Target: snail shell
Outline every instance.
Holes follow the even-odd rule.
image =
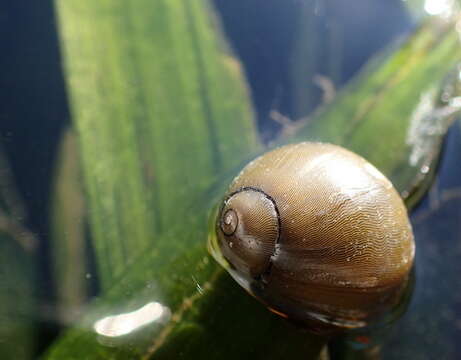
[[[294,321],[307,324],[312,331],[330,333],[349,328],[361,327],[397,306],[402,296],[414,258],[414,244],[412,230],[403,201],[390,182],[371,164],[356,154],[335,145],[318,143],[300,143],[279,148],[264,154],[247,165],[232,182],[217,213],[214,234],[208,243],[215,258],[227,267],[232,276],[253,295],[275,312]]]

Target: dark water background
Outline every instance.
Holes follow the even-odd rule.
[[[55,163],[57,147],[61,132],[69,120],[68,106],[63,76],[61,69],[61,61],[52,0],[44,0],[33,2],[25,0],[7,0],[2,3],[0,13],[0,143],[8,158],[14,177],[14,182],[26,205],[28,217],[24,224],[37,235],[39,240],[38,257],[40,259],[39,270],[36,275],[37,287],[37,296],[44,307],[54,302],[54,289],[51,280],[51,266],[49,246],[49,203],[53,168]],[[45,348],[58,331],[57,325],[39,320],[38,327],[38,353]]]
[[[384,359],[459,359],[461,355],[461,193],[461,125],[459,121],[451,127],[445,141],[444,149],[436,179],[429,192],[411,215],[416,245],[416,260],[415,264],[416,276],[414,292],[408,309],[392,330],[391,340],[383,347]]]
[[[242,62],[249,84],[262,138],[266,141],[272,139],[280,129],[280,125],[271,118],[270,111],[275,110],[292,119],[309,114],[321,101],[322,91],[310,77],[305,80],[312,85],[310,104],[305,114],[296,113],[292,100],[292,53],[300,14],[307,5],[312,13],[311,29],[314,41],[312,45],[314,74],[329,76],[337,88],[345,84],[370,57],[413,29],[415,24],[400,0],[309,1],[289,0],[213,0],[224,29],[233,49]],[[24,0],[2,2],[0,14],[0,143],[9,160],[16,185],[26,204],[28,216],[26,224],[39,237],[39,271],[37,275],[37,295],[44,307],[54,303],[54,288],[52,282],[49,251],[49,204],[52,176],[58,141],[63,130],[69,123],[69,112],[52,1],[31,2]],[[461,144],[460,127],[456,124],[450,132],[436,184],[412,216],[417,242],[417,283],[414,296],[408,312],[399,324],[384,352],[387,358],[430,359],[455,358],[461,351],[459,342],[461,325],[460,308],[461,296],[460,263],[461,247],[459,239],[461,232],[461,191]],[[57,324],[43,321],[38,323],[40,335],[38,353],[42,351],[59,331]],[[333,29],[342,35],[339,48],[328,46]],[[331,56],[340,56],[336,69],[331,68]]]
[[[232,0],[214,0],[224,28],[234,50],[243,63],[252,93],[260,131],[264,139],[271,139],[280,127],[269,115],[271,110],[276,110],[292,119],[309,114],[295,114],[292,104],[293,78],[292,67],[294,62],[293,49],[298,29],[302,22],[310,21],[309,28],[311,32],[309,50],[313,55],[313,73],[304,80],[311,84],[312,90],[308,111],[312,111],[321,102],[322,90],[313,82],[312,74],[320,74],[329,77],[337,88],[345,84],[373,54],[409,32],[415,26],[402,0],[356,0],[352,1],[332,0],[327,1],[273,0]],[[331,46],[333,33],[341,36],[337,47]],[[332,69],[331,60],[333,56],[341,58]],[[298,16],[303,12],[303,17]]]

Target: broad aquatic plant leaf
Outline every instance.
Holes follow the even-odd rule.
[[[287,324],[266,310],[234,284],[210,258],[204,247],[208,231],[205,225],[211,209],[224,190],[227,181],[213,181],[214,175],[203,171],[202,177],[187,200],[175,208],[183,215],[176,218],[165,230],[163,226],[145,229],[150,242],[132,252],[132,261],[125,264],[116,276],[107,276],[102,295],[91,305],[88,313],[80,323],[62,336],[47,354],[49,359],[78,359],[89,357],[105,359],[147,358],[164,359],[197,356],[213,359],[245,357],[272,359],[297,357],[316,358],[320,352],[322,341]],[[430,23],[419,30],[398,53],[385,62],[370,68],[367,76],[363,75],[297,135],[282,139],[280,143],[310,140],[330,141],[348,146],[368,157],[368,150],[374,163],[388,173],[402,191],[415,179],[407,175],[407,182],[389,172],[397,165],[408,166],[408,155],[388,158],[386,150],[379,156],[382,144],[393,143],[391,149],[397,153],[407,148],[402,130],[411,123],[409,119],[420,100],[420,91],[427,86],[437,92],[447,71],[447,66],[459,59],[457,36],[450,25],[441,26]],[[102,188],[97,192],[91,192],[90,183],[101,176],[107,180],[111,174],[115,183],[126,181],[141,164],[131,164],[127,171],[111,171],[117,162],[107,150],[101,157],[99,171],[107,174],[93,173],[85,159],[85,146],[90,148],[116,137],[114,132],[123,129],[123,121],[99,130],[100,139],[83,133],[97,130],[96,126],[81,127],[79,118],[107,117],[106,111],[113,116],[112,109],[117,103],[100,104],[98,112],[94,110],[83,116],[85,102],[77,99],[79,93],[85,93],[90,87],[81,82],[87,70],[83,68],[81,74],[68,65],[66,70],[70,80],[78,74],[69,84],[82,151],[90,209],[104,198]],[[79,19],[96,13],[70,13],[67,4],[85,8],[96,6],[85,2],[57,2],[68,64],[72,54],[78,55],[78,37],[66,27],[85,33],[85,27],[76,30]],[[107,227],[107,240],[120,239],[119,233],[128,235],[129,223],[120,222],[114,236],[110,223],[90,213],[92,223],[102,221],[98,226],[93,225],[93,236],[97,237]],[[245,148],[233,148],[232,161],[222,163],[220,174],[227,180],[226,170],[248,156],[247,151],[257,151],[257,145],[250,149],[247,144]],[[150,199],[149,194],[155,199],[157,188],[145,196],[135,195],[135,214],[142,213],[141,207],[162,204]],[[119,216],[119,209],[127,199],[112,190],[113,200],[108,199],[105,204],[109,212]],[[374,107],[383,105],[382,110],[392,110],[392,114],[401,113],[400,117],[372,116]],[[139,132],[131,130],[124,141],[132,147],[138,143]],[[224,131],[230,118],[220,117],[214,125]],[[139,181],[115,189],[121,192],[131,188],[137,193],[136,186],[143,183]],[[182,133],[190,131],[187,125],[193,117],[181,123],[182,129],[178,134],[179,146]],[[127,319],[138,319],[137,314],[143,314],[143,320],[127,329]],[[112,13],[106,11],[101,14],[103,23],[113,19],[104,19]],[[131,119],[130,126],[143,121],[144,117]],[[176,98],[178,89],[174,89],[166,99]],[[235,129],[243,129],[250,125],[234,123]],[[144,218],[134,224],[141,227],[149,221]],[[159,142],[155,145],[168,149],[169,142]],[[230,139],[222,136],[219,143],[225,146]],[[181,169],[182,163],[180,159],[173,165]],[[202,16],[208,13],[202,9],[195,15]],[[396,88],[405,79],[404,90]],[[184,158],[188,159],[192,154],[186,152]],[[147,213],[154,217],[154,208]],[[178,171],[167,162],[173,172]],[[206,152],[213,148],[209,143]],[[219,64],[219,57],[212,60]],[[114,65],[114,72],[121,69]],[[92,81],[94,76],[85,75]],[[144,12],[150,9],[147,3]],[[203,131],[208,134],[208,126]],[[101,251],[95,248],[96,255]],[[154,167],[158,159],[152,162]]]
[[[92,356],[115,359],[135,358],[146,359],[150,358],[167,359],[201,355],[210,359],[253,355],[257,358],[278,359],[302,353],[314,359],[321,349],[322,341],[282,321],[275,315],[269,313],[256,301],[243,292],[214,262],[205,252],[202,240],[207,237],[207,229],[203,227],[204,213],[195,208],[197,216],[185,221],[183,225],[197,232],[185,234],[182,228],[158,240],[165,244],[161,249],[166,254],[160,254],[156,248],[142,255],[112,289],[94,303],[84,321],[67,333],[55,346],[47,358],[56,359],[79,359]],[[114,315],[126,314],[146,307],[146,303],[150,306],[160,306],[161,311],[156,319],[157,312],[147,313],[153,319],[149,324],[123,336],[123,330],[128,323],[123,323],[122,316],[109,318]],[[179,236],[181,243],[174,242]]]
[[[205,1],[149,1],[145,0],[101,2],[57,0],[56,4],[72,115],[81,147],[85,188],[88,194],[88,206],[91,212],[90,223],[93,242],[102,288],[107,288],[144,249],[156,242],[154,234],[165,232],[188,214],[183,212],[185,203],[214,176],[230,166],[238,164],[247,153],[259,149],[247,92],[238,63],[231,55],[216,30],[211,11]]]

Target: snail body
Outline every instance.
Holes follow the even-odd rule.
[[[266,153],[248,164],[232,182],[217,212],[213,236],[209,239],[209,245],[214,256],[244,288],[273,311],[294,321],[306,324],[313,332],[332,333],[345,329],[362,327],[396,307],[402,297],[414,257],[414,240],[405,205],[391,183],[373,165],[354,153],[335,145],[307,142],[282,147]]]

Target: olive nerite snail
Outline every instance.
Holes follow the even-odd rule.
[[[361,157],[341,147],[329,144],[305,142],[281,147],[264,154],[248,164],[232,182],[215,215],[214,233],[209,240],[209,248],[214,256],[228,271],[239,284],[273,311],[318,333],[333,334],[348,329],[361,328],[398,306],[405,289],[414,257],[414,240],[405,205],[390,181],[372,165]]]

